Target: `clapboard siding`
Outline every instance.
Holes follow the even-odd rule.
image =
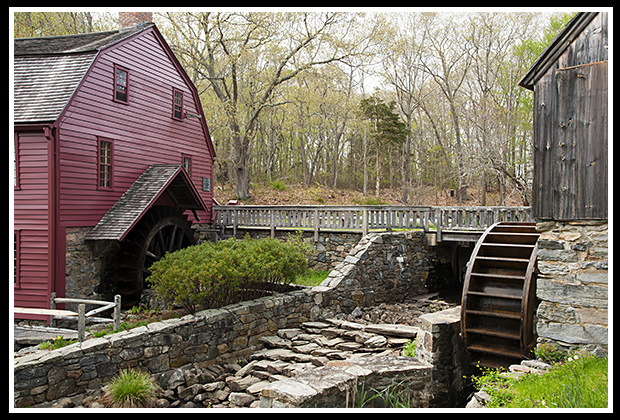
[[[119,198],[148,167],[155,164],[181,164],[183,155],[192,155],[191,177],[207,207],[211,209],[212,192],[202,191],[202,177],[212,177],[213,148],[205,122],[195,118],[186,118],[180,121],[172,118],[174,89],[184,92],[184,111],[202,116],[197,92],[154,25],[150,24],[121,31],[65,37],[15,40],[15,117],[18,148],[20,185],[15,191],[14,210],[14,228],[18,238],[18,278],[14,292],[16,306],[43,308],[49,307],[49,297],[52,290],[63,296],[65,292],[65,249],[66,227],[94,227]],[[113,183],[110,189],[98,189],[98,147],[100,138],[113,141]],[[129,104],[114,102],[114,65],[129,69]],[[211,210],[198,212],[202,220],[210,220]],[[171,204],[170,196],[164,193],[158,203]]]
[[[94,226],[121,195],[150,165],[160,163],[181,163],[183,154],[192,155],[192,179],[206,203],[210,206],[212,193],[201,191],[202,177],[211,177],[212,160],[202,128],[200,120],[188,117],[180,121],[172,119],[173,88],[183,91],[185,112],[199,114],[198,104],[193,100],[192,89],[181,75],[153,32],[148,32],[102,53],[75,95],[60,125],[60,160],[61,164],[60,181],[60,221],[62,226]],[[114,147],[113,189],[109,191],[97,190],[97,156],[98,136],[113,141]],[[129,104],[124,104],[113,101],[113,75],[115,63],[129,70]],[[201,218],[211,216],[202,213]]]
[[[38,307],[48,306],[44,294],[39,291],[48,291],[48,276],[49,262],[48,258],[49,242],[48,229],[49,225],[48,168],[48,141],[41,131],[16,132],[19,169],[20,188],[14,191],[14,229],[19,238],[18,241],[17,258],[19,278],[14,287],[14,298],[15,306]]]

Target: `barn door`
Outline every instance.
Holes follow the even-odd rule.
[[[555,70],[555,77],[547,79],[541,86],[540,95],[537,101],[539,121],[535,121],[538,140],[535,152],[535,217],[562,220],[587,219],[607,219],[607,188],[608,182],[607,167],[607,61],[601,62],[563,68]]]

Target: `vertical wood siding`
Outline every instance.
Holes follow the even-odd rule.
[[[60,124],[60,222],[62,227],[77,226],[94,226],[119,197],[150,165],[158,163],[182,163],[182,155],[192,155],[192,179],[210,209],[212,192],[202,192],[202,177],[212,177],[212,160],[199,118],[185,118],[181,122],[172,118],[173,94],[175,88],[184,93],[184,111],[194,114],[200,113],[191,93],[191,89],[177,70],[154,34],[147,31],[140,36],[107,51],[101,55],[75,95]],[[109,191],[97,190],[97,136],[108,138],[114,142],[114,176],[113,189]],[[113,71],[115,63],[129,69],[129,105],[113,101]],[[202,220],[208,218],[211,214],[199,214]]]
[[[608,119],[607,20],[607,13],[601,13],[593,20],[560,57],[557,62],[535,85],[534,118],[534,164],[533,209],[534,217],[541,219],[572,220],[577,219],[607,219],[608,215]]]

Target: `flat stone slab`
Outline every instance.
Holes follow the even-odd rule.
[[[68,340],[77,340],[78,333],[74,330],[47,327],[31,326],[14,326],[14,341],[22,346],[35,346],[46,341],[51,341],[58,338],[59,336]]]
[[[355,388],[363,383],[367,386],[389,386],[391,382],[406,379],[424,383],[430,380],[431,372],[431,366],[422,362],[415,358],[400,356],[362,356],[341,361],[331,361],[324,366],[304,371],[292,377],[273,382],[262,388],[260,403],[260,408],[301,407],[343,407],[347,404],[352,404],[351,398]]]
[[[413,326],[404,325],[396,324],[372,324],[364,326],[364,331],[382,335],[410,338],[415,338],[418,332],[418,328]]]
[[[328,319],[326,320],[338,328],[332,328],[335,334],[342,334],[342,330],[357,330],[386,336],[397,337],[414,338],[417,336],[418,328],[413,326],[398,324],[364,324],[334,319]],[[326,331],[330,331],[330,329],[326,329]]]

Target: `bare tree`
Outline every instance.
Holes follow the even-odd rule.
[[[188,56],[185,61],[193,66],[195,73],[208,80],[216,96],[224,105],[234,152],[234,167],[237,197],[241,199],[249,198],[249,170],[248,165],[250,145],[256,133],[258,118],[264,109],[282,104],[277,95],[279,87],[312,67],[344,60],[352,54],[351,45],[343,41],[352,39],[348,36],[356,15],[343,13],[192,13],[180,18],[170,13],[165,16],[175,29],[187,34],[184,44],[178,46],[178,51]]]
[[[459,27],[452,20],[460,18],[452,14],[447,14],[440,17],[436,14],[424,14],[425,18],[423,23],[426,34],[426,50],[422,57],[421,66],[433,79],[448,102],[453,125],[452,129],[455,140],[458,176],[457,202],[461,206],[463,197],[464,178],[463,155],[461,140],[460,113],[457,107],[461,88],[466,77],[471,61]]]

